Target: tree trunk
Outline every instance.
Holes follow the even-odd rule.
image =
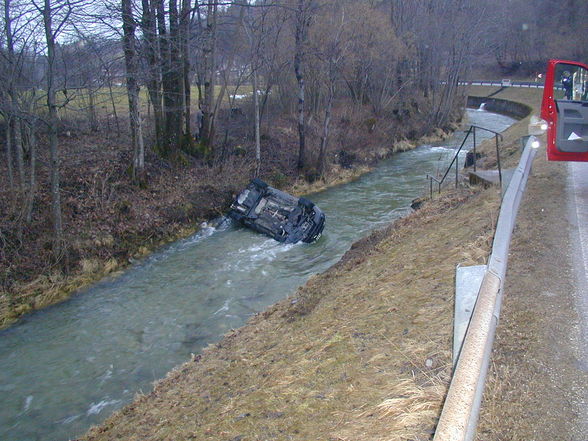
[[[160,146],[161,153],[165,156],[170,154],[171,141],[170,124],[169,120],[172,106],[171,98],[169,92],[171,86],[171,82],[170,78],[171,72],[170,41],[165,20],[164,0],[155,0],[157,5],[156,15],[160,57],[162,96],[162,138]]]
[[[37,149],[36,132],[36,118],[33,119],[28,128],[29,134],[28,138],[29,140],[30,167],[29,184],[29,190],[25,213],[26,224],[30,224],[32,221],[32,216],[36,187],[36,153]]]
[[[116,133],[120,136],[120,129],[119,122],[114,95],[112,87],[112,78],[109,73],[108,81],[108,85],[110,98],[113,111],[113,115],[115,120],[116,129]]]
[[[53,251],[57,261],[63,256],[64,250],[62,218],[60,195],[60,178],[58,144],[57,130],[58,118],[56,102],[56,94],[54,82],[55,50],[55,37],[52,27],[52,11],[51,0],[44,0],[43,18],[47,47],[47,96],[48,118],[49,143],[50,151],[50,170],[51,192],[52,201],[51,210],[54,233],[54,244]]]
[[[334,85],[332,82],[329,86],[329,88],[326,108],[325,111],[325,116],[323,126],[323,132],[321,138],[321,142],[319,151],[318,168],[318,173],[320,177],[323,177],[326,170],[326,154],[327,150],[329,133],[333,99],[334,97]]]
[[[91,85],[88,91],[89,102],[88,111],[88,116],[90,128],[91,132],[97,132],[99,128],[98,125],[96,113],[95,97],[96,91],[91,89]]]
[[[214,122],[215,116],[213,106],[213,101],[216,76],[215,72],[216,38],[216,24],[217,0],[213,0],[208,3],[208,10],[206,20],[206,36],[203,49],[204,67],[204,98],[202,104],[203,124],[201,138],[201,142],[210,147],[214,145]]]
[[[9,112],[12,113],[9,124],[11,125],[11,137],[12,150],[16,152],[16,161],[19,179],[19,188],[21,193],[21,197],[24,196],[26,184],[22,143],[22,133],[21,120],[18,114],[19,104],[16,97],[17,93],[15,85],[16,78],[20,75],[21,69],[17,66],[21,64],[16,60],[14,47],[10,13],[10,0],[5,0],[5,23],[6,41],[9,71],[8,84],[8,94],[10,107]]]
[[[182,0],[182,4],[180,22],[180,40],[181,48],[180,53],[182,60],[182,71],[181,78],[183,89],[183,116],[184,126],[183,133],[189,138],[191,138],[191,93],[190,70],[189,48],[190,24],[190,18],[191,0]]]
[[[24,195],[25,192],[26,182],[23,151],[22,140],[22,121],[19,119],[14,119],[14,149],[16,152],[17,169],[18,169],[19,178],[21,195]]]
[[[260,112],[259,107],[258,84],[258,76],[257,69],[254,69],[252,77],[253,94],[254,102],[255,126],[255,145],[256,163],[256,167],[255,176],[258,177],[260,172],[261,164],[261,158],[260,135]]]
[[[308,20],[306,16],[305,5],[305,0],[298,0],[298,7],[296,13],[295,46],[294,69],[298,87],[298,102],[297,106],[298,118],[299,148],[298,160],[297,165],[298,169],[304,168],[305,164],[305,150],[306,146],[305,137],[306,133],[305,116],[305,87],[303,66],[304,58],[304,47],[306,39]]]
[[[171,151],[176,151],[180,148],[182,133],[182,118],[184,110],[182,103],[184,94],[183,89],[183,81],[181,73],[183,70],[183,62],[181,58],[179,23],[177,0],[169,0],[169,65],[170,69],[169,74],[166,78],[164,94],[167,98],[166,113],[166,129],[168,133]]]
[[[12,191],[14,188],[14,173],[13,169],[12,146],[12,141],[11,118],[5,114],[4,118],[5,118],[6,127],[5,131],[6,141],[6,159],[8,175],[9,186]]]
[[[122,0],[123,41],[123,46],[125,59],[127,95],[128,96],[132,146],[133,150],[133,161],[132,165],[133,177],[135,180],[144,178],[144,149],[139,104],[139,88],[137,80],[138,72],[138,66],[135,42],[135,30],[136,26],[132,14],[132,0]]]
[[[140,114],[139,110],[140,106],[139,96],[139,88],[137,88],[136,95],[136,110],[135,117],[137,118],[136,125],[136,133],[137,131],[136,140],[136,147],[134,150],[137,154],[135,155],[134,168],[136,171],[134,176],[140,180],[138,181],[145,181],[145,167],[144,160],[145,154],[144,141],[142,129],[142,123]]]
[[[9,74],[8,83],[8,95],[11,106],[4,114],[5,124],[6,122],[6,156],[9,184],[11,190],[14,190],[14,175],[13,166],[12,147],[14,135],[13,131],[14,127],[14,119],[13,115],[14,111],[13,107],[14,101],[14,77],[15,73],[14,62],[14,49],[12,31],[12,20],[10,14],[11,0],[5,0],[4,5],[4,22],[8,61]]]
[[[165,118],[164,139],[162,147],[164,156],[172,155],[177,149],[179,145],[179,133],[180,121],[179,112],[181,112],[179,98],[182,92],[178,90],[178,78],[177,74],[178,66],[178,28],[177,21],[178,17],[176,0],[170,0],[169,5],[169,33],[167,32],[165,20],[165,14],[163,1],[159,0],[157,14],[160,48],[162,63],[163,111]]]
[[[164,128],[162,110],[161,83],[161,67],[160,63],[161,59],[159,54],[157,38],[157,34],[156,13],[158,6],[163,0],[142,0],[142,16],[141,27],[145,44],[146,57],[148,65],[147,79],[146,83],[149,95],[150,102],[153,106],[155,133],[155,144],[160,148],[163,143],[163,134]]]

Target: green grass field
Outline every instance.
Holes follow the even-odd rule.
[[[104,87],[94,90],[84,88],[78,89],[67,89],[59,90],[56,95],[57,104],[59,109],[59,116],[63,119],[75,119],[88,114],[93,106],[96,117],[113,116],[122,116],[128,113],[128,102],[126,86],[113,86],[112,88]],[[241,85],[235,93],[235,86],[229,86],[226,90],[221,106],[224,107],[229,105],[229,96],[238,95],[247,95],[252,93],[252,87],[248,85]],[[38,115],[46,115],[46,92],[39,89],[35,94],[33,107]],[[142,113],[147,114],[151,112],[148,95],[146,87],[141,87],[140,94],[141,109]],[[191,93],[192,108],[196,110],[198,99],[198,90],[197,86],[192,86]],[[215,86],[215,99],[221,92],[221,86]],[[23,95],[23,101],[30,100],[32,96]]]

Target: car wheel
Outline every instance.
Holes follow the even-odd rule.
[[[299,198],[298,203],[299,206],[307,210],[307,211],[311,211],[314,207],[316,205],[307,199],[303,198]]]
[[[254,186],[262,190],[266,190],[268,186],[269,185],[260,179],[256,178],[254,178],[251,182]]]

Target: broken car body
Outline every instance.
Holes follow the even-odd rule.
[[[249,185],[239,194],[231,206],[229,217],[252,229],[265,234],[282,243],[296,243],[300,241],[310,243],[318,239],[324,227],[325,215],[315,204],[304,198],[298,198],[269,186],[264,182],[258,179],[253,179]]]

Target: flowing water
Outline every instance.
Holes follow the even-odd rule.
[[[206,228],[189,238],[170,245],[128,269],[124,274],[104,280],[80,293],[68,301],[26,317],[17,325],[0,333],[0,439],[10,441],[33,440],[64,440],[81,435],[92,425],[100,422],[115,410],[130,402],[136,394],[150,392],[153,382],[232,328],[240,327],[250,316],[292,293],[312,275],[323,271],[340,259],[353,242],[375,229],[409,212],[411,200],[426,192],[426,173],[434,173],[450,160],[454,149],[461,141],[459,134],[442,144],[422,146],[412,151],[396,155],[359,180],[315,194],[310,197],[327,215],[327,223],[322,237],[314,244],[284,245],[259,234],[225,223],[217,228]],[[501,132],[515,121],[507,117],[482,111],[468,110],[470,123]]]

